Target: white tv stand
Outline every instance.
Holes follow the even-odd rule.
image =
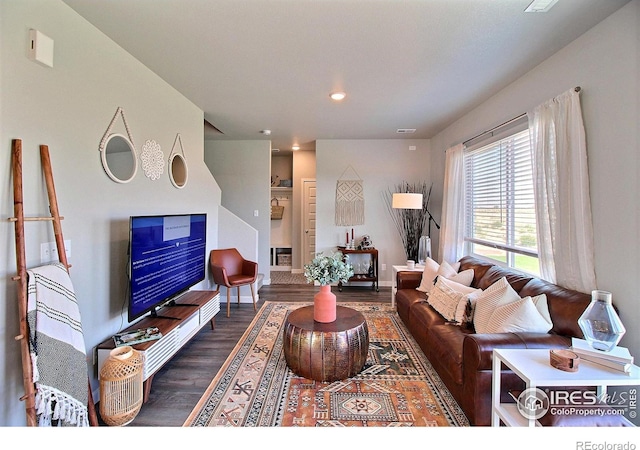
[[[151,341],[131,346],[142,353],[144,357],[143,373],[144,387],[144,394],[143,401],[146,402],[151,388],[153,377],[207,322],[211,322],[211,329],[215,328],[215,316],[220,310],[219,300],[220,296],[218,291],[198,291],[194,290],[186,293],[182,296],[172,305],[164,307],[158,311],[158,317],[146,317],[123,331],[149,327],[157,327],[163,335],[159,340]],[[98,366],[98,375],[110,353],[115,347],[113,339],[109,338],[97,346]]]

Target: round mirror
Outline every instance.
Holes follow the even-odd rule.
[[[180,188],[184,187],[186,185],[188,174],[186,162],[184,158],[181,154],[174,154],[171,158],[169,162],[169,175],[172,183],[175,187]]]
[[[111,134],[106,141],[103,148],[101,148],[101,156],[103,167],[108,176],[114,181],[121,183],[127,183],[134,177],[137,171],[138,163],[134,147],[130,140],[124,136],[119,134]]]

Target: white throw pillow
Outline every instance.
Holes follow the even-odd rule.
[[[472,316],[471,311],[472,307],[470,297],[482,291],[481,290],[468,287],[462,284],[447,279],[439,275],[433,288],[427,298],[427,302],[449,322],[453,322],[459,325],[465,325],[470,322]]]
[[[466,269],[468,270],[461,271],[450,277],[444,277],[459,284],[469,287],[473,281],[474,275],[474,269]]]
[[[548,303],[547,299],[546,294],[539,294],[539,295],[532,297],[532,301],[538,311],[545,320],[548,323],[553,327],[552,321],[548,307]]]
[[[487,326],[486,333],[525,332],[530,332],[547,333],[551,328],[551,324],[539,313],[530,296],[524,298],[507,304],[499,305],[492,314]]]
[[[520,300],[520,296],[510,285],[505,276],[495,282],[476,297],[473,319],[474,326],[477,333],[487,333],[489,321],[494,311],[498,306],[514,302]]]
[[[460,261],[452,265],[445,261],[441,264],[439,264],[433,259],[428,257],[425,262],[425,266],[422,277],[420,286],[416,289],[422,292],[429,293],[433,287],[436,277],[441,276],[448,278],[454,277],[458,272],[460,265]]]

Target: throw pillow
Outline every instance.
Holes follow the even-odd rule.
[[[459,261],[452,265],[445,261],[441,264],[439,264],[433,259],[428,257],[425,262],[425,266],[422,277],[420,286],[416,289],[422,292],[429,293],[433,287],[436,277],[440,275],[449,278],[456,276],[457,275],[460,265]]]
[[[486,333],[523,332],[530,332],[547,333],[551,329],[551,325],[539,312],[533,302],[531,297],[527,297],[510,303],[501,305],[497,307],[491,316],[487,326]]]
[[[477,333],[488,333],[488,324],[494,311],[498,306],[514,302],[520,300],[520,296],[510,285],[504,276],[478,295],[475,304],[475,309],[473,315],[473,323]]]
[[[532,297],[532,301],[538,311],[548,324],[550,324],[552,329],[553,325],[552,321],[548,307],[548,303],[547,299],[546,294],[539,294],[539,295]]]
[[[459,284],[469,287],[473,281],[474,275],[474,269],[468,269],[461,272],[459,272],[454,275],[449,277],[444,277]]]
[[[461,325],[466,325],[471,322],[471,302],[470,297],[482,291],[481,290],[468,287],[462,284],[447,279],[439,275],[433,288],[427,298],[427,302],[448,321]]]

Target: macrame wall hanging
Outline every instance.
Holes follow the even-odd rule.
[[[350,164],[345,170],[337,181],[336,190],[335,215],[335,226],[352,226],[364,224],[364,198],[363,181]],[[344,177],[349,168],[355,174],[355,178],[349,179]]]

